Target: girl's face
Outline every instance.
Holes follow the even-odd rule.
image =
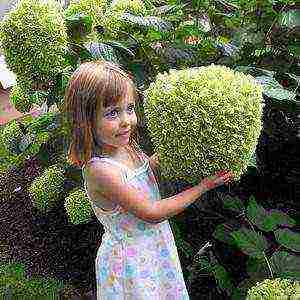
[[[135,100],[133,96],[132,87],[128,85],[127,91],[125,94],[116,105],[112,105],[102,109],[99,113],[99,117],[97,119],[96,134],[98,139],[104,144],[103,147],[105,149],[117,148],[125,146],[129,143],[130,134],[131,134],[137,123],[137,118],[135,112]]]

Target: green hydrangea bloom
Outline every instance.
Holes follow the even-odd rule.
[[[145,91],[146,99],[144,104],[145,120],[150,133],[150,137],[156,151],[159,155],[162,174],[166,179],[173,180],[183,179],[192,184],[198,184],[200,179],[214,174],[220,170],[231,170],[235,180],[239,179],[242,173],[246,171],[250,159],[255,150],[262,127],[262,110],[263,106],[262,89],[255,81],[252,76],[236,72],[225,66],[209,65],[211,66],[178,70],[171,70],[169,74],[159,74],[155,82]]]
[[[45,170],[40,176],[34,179],[34,180],[29,188],[29,193],[33,201],[33,206],[43,213],[47,212],[53,208],[57,203],[60,197],[60,196],[64,189],[64,169],[59,165],[53,165]]]
[[[144,15],[146,8],[144,4],[141,0],[130,0],[132,1],[124,0],[113,0],[110,7],[113,11],[129,12],[138,15]]]
[[[294,281],[287,279],[275,278],[277,279],[266,279],[263,281],[258,283],[250,289],[248,291],[246,300],[279,300],[277,299],[284,300],[295,300],[299,299],[300,295],[300,282]]]
[[[63,69],[65,62],[64,55],[67,44],[67,35],[66,28],[64,23],[62,7],[58,1],[52,0],[45,1],[39,0],[20,0],[14,9],[6,15],[1,23],[0,30],[0,38],[7,65],[17,76],[21,76],[32,82],[49,82],[58,73]]]
[[[94,26],[100,25],[103,23],[101,22],[102,18],[107,6],[107,0],[71,0],[70,3],[65,12],[65,16],[68,17],[78,13],[82,13],[91,16],[93,23]]]
[[[91,221],[93,213],[92,207],[90,202],[84,190],[80,188],[74,188],[76,189],[72,190],[68,196],[65,201],[65,206],[64,204],[67,214],[68,218],[72,224],[77,224],[86,223],[90,221]]]

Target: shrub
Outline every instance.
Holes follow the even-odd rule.
[[[47,1],[31,0],[20,0],[14,9],[9,12],[4,18],[1,24],[0,31],[0,38],[4,53],[6,62],[8,66],[15,74],[32,83],[37,81],[42,82],[48,82],[52,80],[54,76],[62,70],[65,62],[63,55],[67,45],[67,35],[64,23],[62,8],[58,1],[52,0]]]
[[[33,201],[33,205],[40,211],[44,213],[49,211],[54,207],[61,196],[60,194],[64,191],[64,172],[63,168],[59,165],[53,165],[44,171],[40,177],[36,177],[29,188],[29,192],[31,197]]]
[[[155,82],[151,84],[145,93],[146,97],[144,105],[146,124],[149,130],[151,140],[157,153],[159,154],[162,168],[162,175],[168,179],[182,179],[194,184],[198,183],[199,179],[211,175],[220,170],[231,170],[236,181],[246,169],[250,159],[255,150],[262,127],[262,89],[254,80],[252,76],[233,71],[225,66],[210,65],[206,67],[194,68],[182,70],[170,70],[170,73],[159,74]]]
[[[78,224],[90,222],[92,218],[93,212],[90,201],[87,196],[85,191],[79,188],[74,188],[76,189],[72,190],[68,196],[65,201],[65,207],[68,218],[72,224]]]
[[[284,300],[284,299],[288,300],[289,299],[294,300],[298,299],[300,291],[300,286],[299,282],[295,282],[291,280],[287,279],[275,278],[277,279],[266,279],[263,281],[258,283],[248,291],[246,300],[275,300],[280,299]]]

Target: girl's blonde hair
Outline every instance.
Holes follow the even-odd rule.
[[[64,115],[67,119],[71,135],[68,153],[68,160],[73,164],[81,168],[86,162],[90,160],[95,152],[96,147],[101,150],[101,145],[98,144],[94,134],[95,131],[97,112],[109,106],[114,105],[122,98],[127,90],[128,84],[132,87],[133,96],[136,102],[138,99],[138,94],[131,76],[115,64],[105,61],[94,61],[81,64],[72,75],[65,93],[63,109]],[[137,142],[138,136],[137,128],[135,128],[130,137],[129,143],[134,149],[139,150]]]

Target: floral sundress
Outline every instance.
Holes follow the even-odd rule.
[[[185,300],[189,299],[188,293],[186,288],[178,255],[172,232],[168,221],[166,220],[160,223],[150,223],[138,218],[129,212],[125,212],[119,205],[111,211],[107,211],[97,206],[95,202],[89,196],[94,213],[105,229],[101,244],[97,252],[95,264],[97,292],[97,300]],[[122,180],[138,189],[142,189],[148,193],[151,201],[162,201],[156,180],[150,167],[148,157],[142,156],[143,165],[133,171],[125,165],[118,162],[111,158],[100,156],[91,159],[101,159],[104,163],[118,165],[122,171]],[[85,181],[85,189],[87,190]]]

